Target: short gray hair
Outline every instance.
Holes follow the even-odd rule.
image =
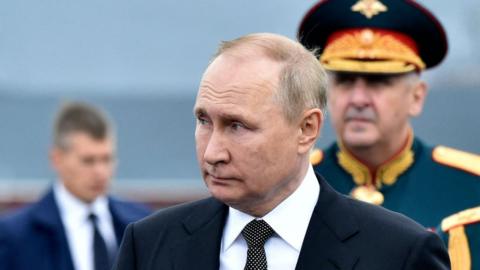
[[[97,140],[102,140],[108,137],[113,137],[113,128],[106,114],[99,109],[89,104],[82,102],[67,102],[61,107],[56,116],[53,129],[53,145],[62,149],[66,149],[69,147],[68,136],[74,133],[84,133]]]
[[[224,53],[236,52],[240,49],[246,49],[247,55],[249,50],[256,53],[260,52],[272,60],[277,61],[283,64],[279,79],[280,83],[279,87],[274,96],[281,106],[285,114],[286,119],[292,122],[300,117],[304,110],[314,108],[320,108],[324,114],[327,101],[326,92],[328,83],[326,73],[313,52],[306,49],[301,44],[286,37],[280,35],[268,33],[257,33],[243,36],[239,38],[229,41],[223,41],[220,45],[211,62]]]

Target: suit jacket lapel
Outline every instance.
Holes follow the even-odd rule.
[[[113,197],[109,196],[108,199],[108,205],[109,209],[112,219],[113,226],[118,245],[119,245],[123,237],[124,232],[128,224],[136,221],[141,219],[150,214],[148,208],[142,209],[138,205],[138,208],[130,203],[124,202],[117,199]]]
[[[219,268],[219,256],[222,234],[228,209],[228,207],[212,198],[207,200],[204,206],[200,208],[200,211],[195,211],[185,220],[183,225],[186,233],[185,237],[172,250],[172,258],[177,270],[183,269],[188,270],[200,269],[205,270]]]
[[[51,190],[37,203],[36,208],[33,212],[33,219],[38,229],[45,232],[41,234],[46,234],[45,241],[49,242],[46,248],[50,249],[49,255],[51,264],[47,269],[52,269],[73,270],[73,263],[69,249],[65,231],[63,226],[58,208],[54,198],[53,190]]]
[[[117,202],[111,198],[109,197],[108,202],[109,200],[109,209],[112,217],[112,221],[115,234],[117,241],[117,245],[120,245],[120,243],[123,237],[123,234],[127,225],[128,225],[130,221],[129,221],[128,217],[124,216],[123,212],[118,209]]]
[[[299,257],[296,268],[300,270],[319,269],[325,270],[334,269],[348,270],[354,267],[358,259],[357,255],[345,244],[360,231],[356,221],[352,216],[353,211],[346,198],[334,191],[321,176],[317,176],[321,187],[320,195],[312,216]],[[172,260],[177,270],[185,269],[219,269],[219,256],[222,233],[229,207],[212,198],[199,208],[205,210],[195,211],[184,221],[185,236],[179,239],[180,243],[172,248]]]
[[[346,242],[357,234],[359,230],[356,220],[352,216],[353,210],[349,204],[347,199],[332,189],[329,185],[322,177],[317,175],[321,188],[320,194],[309,225],[297,264],[296,269],[322,269],[326,270],[331,269],[353,269],[358,257],[354,252],[348,249]]]

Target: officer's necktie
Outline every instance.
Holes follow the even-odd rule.
[[[244,270],[267,270],[267,261],[265,252],[264,245],[268,238],[272,236],[274,232],[272,228],[263,220],[253,220],[244,227],[242,234],[248,245],[247,258],[246,264]]]
[[[97,225],[98,219],[96,215],[92,213],[88,216],[92,224],[94,234],[93,237],[93,245],[94,269],[97,270],[110,270],[110,261],[111,261],[107,247],[106,243],[105,243],[104,239],[100,233]]]

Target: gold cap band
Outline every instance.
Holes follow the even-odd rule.
[[[375,29],[366,28],[362,29],[354,29],[344,30],[334,33],[328,41],[320,60],[326,69],[336,71],[360,72],[365,73],[404,73],[416,70],[421,70],[425,69],[425,64],[419,56],[415,42],[406,35],[397,32]]]

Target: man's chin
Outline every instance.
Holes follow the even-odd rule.
[[[216,199],[230,206],[233,206],[237,204],[238,198],[232,195],[225,192],[221,192],[217,190],[210,190],[210,194]]]
[[[352,135],[348,135],[343,137],[342,141],[345,146],[350,149],[366,149],[372,147],[375,143],[375,137],[369,134],[354,134]]]
[[[232,204],[236,204],[241,198],[241,194],[240,196],[232,187],[219,185],[213,185],[209,184],[208,187],[209,191],[212,196],[218,200],[223,202],[228,205]]]

